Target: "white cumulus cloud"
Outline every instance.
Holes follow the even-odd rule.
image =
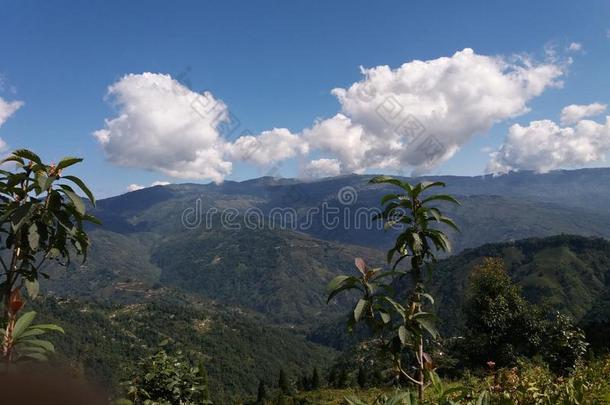
[[[578,105],[574,104],[564,107],[561,112],[560,121],[561,125],[570,125],[575,123],[584,118],[591,117],[598,115],[605,111],[607,107],[607,105],[599,103],[594,103],[586,105]]]
[[[137,191],[145,188],[145,186],[137,184],[131,184],[127,186],[127,191],[130,192]]]
[[[20,108],[25,104],[21,101],[7,101],[0,97],[0,127]],[[6,150],[7,146],[6,142],[0,137],[0,152]]]
[[[129,192],[141,190],[145,188],[147,188],[147,186],[142,185],[133,183],[127,186],[127,191]],[[164,181],[153,181],[155,182],[151,183],[149,187],[170,185],[169,184],[171,183]]]
[[[589,120],[580,120],[574,126],[563,127],[550,120],[531,121],[526,127],[518,124],[511,126],[504,142],[499,149],[491,154],[491,158],[487,170],[492,173],[504,173],[514,170],[533,170],[539,172],[547,172],[554,169],[580,167],[599,161],[603,161],[610,150],[610,117],[606,117],[606,123],[600,123]]]
[[[149,73],[127,75],[109,87],[108,94],[119,110],[116,118],[106,120],[106,127],[94,133],[110,161],[119,165],[160,171],[170,176],[182,178],[205,178],[220,181],[231,172],[232,163],[224,159],[224,146],[217,127],[227,119],[227,107],[222,101],[215,99],[211,93],[198,94],[188,89],[168,75]]]
[[[326,177],[336,176],[341,173],[341,169],[340,162],[336,159],[331,159],[323,158],[321,159],[313,160],[305,165],[301,173],[306,177],[315,177],[313,178]]]
[[[559,80],[564,68],[556,63],[536,63],[523,57],[509,59],[476,54],[472,49],[465,49],[450,56],[427,61],[414,61],[406,63],[396,69],[382,66],[362,70],[364,78],[346,89],[339,88],[332,91],[341,104],[341,113],[317,123],[303,133],[311,148],[333,153],[340,160],[342,172],[357,172],[372,168],[399,168],[410,167],[420,172],[427,171],[447,160],[476,134],[485,133],[493,124],[528,112],[527,102],[549,87],[562,85]]]
[[[25,104],[21,101],[7,101],[1,98],[0,99],[0,127],[20,108]]]
[[[275,128],[269,131],[264,131],[257,136],[251,135],[240,136],[236,141],[228,146],[229,154],[233,159],[238,160],[246,161],[263,166],[279,161],[291,158],[298,154],[306,154],[308,151],[308,145],[297,135],[291,133],[288,129],[282,128]]]

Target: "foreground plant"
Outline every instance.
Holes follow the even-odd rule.
[[[387,260],[392,270],[386,271],[376,268],[368,268],[362,259],[356,259],[356,266],[361,273],[361,277],[339,276],[330,282],[328,289],[329,300],[342,291],[355,289],[360,291],[362,295],[355,307],[350,322],[350,326],[365,318],[371,330],[382,339],[384,351],[390,354],[393,360],[393,371],[397,381],[404,380],[414,383],[417,387],[419,401],[423,402],[426,385],[426,370],[433,368],[430,356],[424,349],[424,339],[426,335],[435,340],[439,335],[435,327],[433,314],[425,310],[426,303],[434,304],[434,299],[426,290],[424,282],[424,273],[435,262],[437,253],[450,251],[450,243],[445,233],[434,225],[444,224],[458,231],[457,225],[433,204],[440,202],[459,204],[452,196],[439,194],[427,195],[427,191],[435,187],[445,187],[443,182],[424,182],[413,185],[390,177],[378,176],[370,181],[375,184],[390,184],[399,188],[400,192],[385,195],[381,200],[384,210],[374,218],[385,221],[386,229],[397,229],[401,231],[397,237],[394,246],[388,251]],[[403,363],[406,351],[413,353],[417,366],[417,372],[413,375]],[[396,292],[394,287],[402,287],[400,282],[406,273],[410,274],[410,282]],[[405,259],[409,259],[407,271],[396,270]],[[403,296],[407,297],[404,305],[399,302]],[[390,285],[383,281],[388,278],[393,281]]]
[[[4,338],[3,353],[7,363],[11,363],[22,360],[32,360],[44,361],[49,360],[47,356],[55,351],[54,345],[49,341],[40,337],[50,331],[64,333],[62,328],[53,324],[32,324],[36,316],[36,311],[31,311],[24,314],[17,319],[11,319],[6,331],[2,332]]]
[[[128,400],[123,400],[118,403],[123,404],[148,405],[169,405],[173,404],[194,405],[213,404],[209,399],[207,376],[205,369],[201,363],[194,365],[180,350],[172,354],[161,348],[158,352],[140,360],[137,365],[137,370],[132,379],[126,382]],[[168,342],[162,342],[161,346],[165,346]]]
[[[3,358],[9,362],[13,357],[11,348],[17,340],[15,333],[18,324],[17,315],[23,304],[20,292],[22,288],[26,288],[31,298],[35,298],[39,290],[39,276],[48,277],[43,271],[45,265],[52,261],[64,266],[70,262],[71,253],[80,256],[85,260],[89,244],[89,240],[84,228],[84,222],[100,223],[96,218],[86,213],[86,205],[73,188],[75,186],[85,193],[92,205],[96,201],[83,181],[76,176],[62,174],[65,169],[83,160],[79,158],[67,157],[55,164],[44,164],[38,155],[28,150],[22,149],[15,151],[0,163],[5,165],[13,163],[16,167],[13,171],[0,169],[0,232],[2,236],[0,247],[0,264],[2,272],[2,281],[0,285],[0,296],[4,304],[3,319],[6,328],[3,334]]]

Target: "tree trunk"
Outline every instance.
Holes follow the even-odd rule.
[[[420,340],[418,349],[419,355],[418,354],[419,360],[418,364],[419,368],[418,377],[419,382],[418,389],[418,398],[421,404],[423,404],[424,398],[424,360],[423,341],[423,337],[420,337]]]

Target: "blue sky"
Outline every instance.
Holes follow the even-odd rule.
[[[315,120],[334,116],[342,107],[330,90],[337,87],[346,88],[363,78],[358,68],[385,65],[395,68],[414,60],[429,60],[451,56],[467,47],[482,56],[528,54],[542,64],[548,57],[544,50],[553,48],[561,60],[573,59],[561,74],[562,88],[550,85],[539,95],[526,99],[530,111],[500,120],[482,134],[470,137],[451,158],[427,170],[431,173],[482,174],[490,158],[482,148],[500,148],[511,124],[527,125],[531,120],[550,119],[558,122],[561,109],[570,104],[610,103],[610,37],[610,3],[603,1],[577,2],[552,1],[470,2],[351,1],[313,2],[254,1],[191,2],[68,2],[0,1],[0,73],[3,77],[0,97],[8,102],[16,100],[25,102],[0,128],[0,136],[11,149],[27,146],[52,161],[69,154],[86,158],[79,170],[100,197],[123,193],[129,184],[147,185],[155,181],[183,182],[189,180],[206,181],[210,179],[173,178],[167,171],[152,171],[150,166],[124,167],[108,161],[108,153],[92,134],[105,127],[105,120],[116,118],[120,109],[106,97],[107,88],[125,75],[147,72],[169,74],[195,91],[209,90],[226,104],[241,126],[255,134],[274,128],[286,128],[294,134],[312,126]],[[289,177],[298,175],[298,163],[292,159],[266,166],[236,160],[226,179],[241,180],[271,172]],[[324,151],[312,153],[312,157],[334,157]],[[581,50],[566,50],[573,43],[580,44]],[[587,160],[583,167],[604,163]],[[364,171],[377,172],[384,170],[367,167]]]

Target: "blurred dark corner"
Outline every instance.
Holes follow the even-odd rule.
[[[15,405],[106,405],[110,403],[108,396],[104,391],[86,382],[83,378],[79,378],[52,367],[6,372],[0,368],[0,404]]]

